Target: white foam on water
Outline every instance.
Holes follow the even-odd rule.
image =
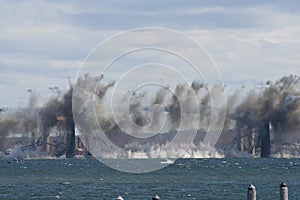
[[[129,149],[127,150],[121,149],[112,151],[112,149],[103,147],[99,148],[95,153],[96,158],[113,159],[125,159],[123,158],[132,159],[136,159],[159,158],[163,158],[161,159],[170,158],[217,158],[234,157],[232,156],[241,157],[245,155],[243,152],[240,156],[239,153],[234,150],[224,150],[218,149],[213,147],[208,144],[200,143],[198,145],[187,143],[182,143],[178,144],[174,143],[170,143],[165,145],[153,144],[154,143],[148,144],[148,143],[143,145],[135,143],[127,145],[125,149]]]

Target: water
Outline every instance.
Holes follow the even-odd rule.
[[[77,159],[69,160],[65,159],[49,160],[27,160],[21,164],[10,164],[5,161],[0,161],[0,199],[56,199],[55,197],[58,193],[62,199],[105,199],[109,200],[114,199],[121,194],[126,200],[139,199],[150,199],[155,193],[159,194],[162,200],[167,199],[211,199],[228,199],[235,200],[246,199],[246,192],[249,183],[253,183],[257,189],[257,199],[279,199],[279,186],[282,181],[287,182],[289,189],[289,195],[290,199],[295,200],[300,199],[300,159],[261,159],[243,158],[241,159],[182,159],[178,160],[173,164],[161,170],[145,174],[132,174],[120,172],[109,168],[94,159]]]

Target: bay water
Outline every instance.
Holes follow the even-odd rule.
[[[3,160],[0,161],[0,199],[79,199],[111,200],[120,195],[126,200],[139,199],[150,200],[154,194],[158,193],[162,200],[175,199],[184,199],[188,200],[197,199],[202,200],[225,199],[236,200],[247,199],[247,188],[250,183],[255,184],[257,191],[257,199],[279,199],[279,186],[282,181],[287,183],[289,190],[289,199],[294,200],[300,199],[300,159],[284,159],[270,158],[266,159],[258,158],[228,158],[224,159],[178,159],[172,164],[160,170],[148,173],[140,174],[135,174],[122,172],[109,168],[96,159],[49,159],[25,160],[24,163],[9,163]]]

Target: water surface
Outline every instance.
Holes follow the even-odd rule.
[[[240,159],[182,159],[178,160],[173,164],[161,170],[144,174],[133,174],[121,172],[115,170],[107,167],[95,159],[73,159],[69,160],[65,159],[49,160],[26,160],[21,164],[10,164],[5,161],[0,161],[0,199],[54,199],[57,194],[63,199],[105,199],[109,200],[114,199],[119,195],[123,196],[125,200],[140,199],[150,199],[157,192],[162,199],[229,199],[233,200],[246,199],[247,186],[251,182],[257,187],[257,199],[279,199],[279,186],[282,181],[287,182],[289,189],[289,197],[293,200],[300,199],[300,159],[274,159],[276,158],[264,159],[242,158]]]

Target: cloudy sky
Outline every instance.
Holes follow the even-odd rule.
[[[52,92],[47,88],[57,86],[63,90],[68,86],[67,76],[75,81],[76,73],[81,63],[87,55],[97,44],[114,34],[130,29],[142,27],[163,27],[178,30],[191,37],[203,46],[217,65],[227,86],[234,88],[245,85],[249,88],[269,80],[275,80],[284,75],[295,74],[300,74],[300,3],[296,1],[256,1],[177,1],[171,0],[159,1],[33,1],[0,1],[0,88],[1,92],[0,106],[25,106],[29,95],[26,89],[33,89],[40,97],[41,101],[50,96]]]

